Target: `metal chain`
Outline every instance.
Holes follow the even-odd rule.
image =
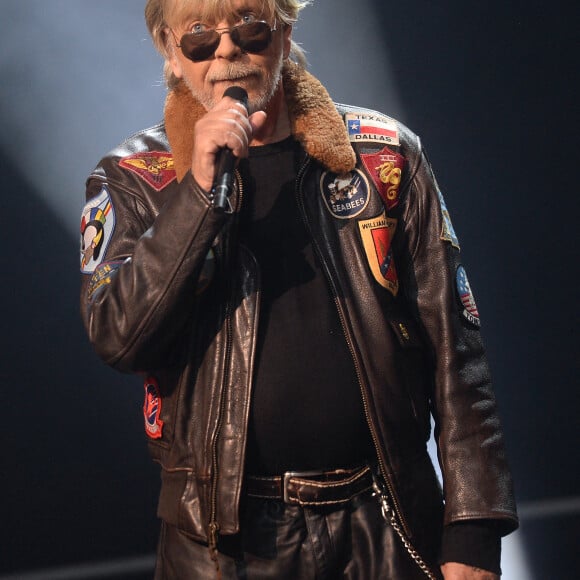
[[[436,576],[431,571],[423,559],[410,542],[398,521],[395,512],[391,507],[386,493],[379,483],[377,476],[373,472],[373,489],[375,494],[379,499],[382,514],[385,521],[391,525],[402,542],[409,555],[429,580],[437,580]]]

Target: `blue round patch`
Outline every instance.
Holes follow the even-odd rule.
[[[326,205],[332,215],[339,219],[350,219],[360,214],[367,206],[370,196],[370,189],[368,181],[365,175],[357,169],[348,173],[338,175],[334,173],[326,172],[322,175],[320,183],[321,191]]]

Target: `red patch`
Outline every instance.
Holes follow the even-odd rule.
[[[162,437],[163,422],[160,418],[162,403],[162,399],[159,393],[159,389],[157,381],[154,378],[150,377],[144,381],[145,396],[143,409],[145,424],[145,429],[148,436],[153,439],[158,439]]]
[[[385,147],[380,152],[373,154],[361,154],[361,158],[367,171],[377,188],[385,204],[386,209],[389,210],[396,206],[399,200],[399,189],[402,171],[405,163],[405,158],[401,155]]]
[[[137,153],[124,158],[119,161],[120,166],[131,171],[139,176],[157,191],[160,191],[176,179],[173,156],[172,153],[151,151],[153,152]]]

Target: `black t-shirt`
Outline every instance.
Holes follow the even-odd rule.
[[[352,467],[373,459],[375,454],[364,412],[360,388],[332,295],[299,211],[296,196],[296,173],[304,154],[299,144],[291,137],[279,143],[250,149],[250,157],[240,163],[244,192],[240,221],[240,242],[248,247],[256,257],[261,271],[261,292],[260,321],[250,421],[247,470],[251,474],[279,474],[289,470],[314,470]]]

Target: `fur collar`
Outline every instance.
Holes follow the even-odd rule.
[[[283,81],[292,132],[308,154],[316,159],[329,170],[336,173],[346,173],[355,167],[356,159],[343,121],[328,93],[319,81],[308,72],[288,60],[283,68]],[[184,83],[179,83],[167,96],[165,107],[165,125],[170,147],[173,153],[177,177],[180,182],[191,166],[191,159],[193,147],[193,128],[198,119],[205,114],[205,109],[192,95]]]

